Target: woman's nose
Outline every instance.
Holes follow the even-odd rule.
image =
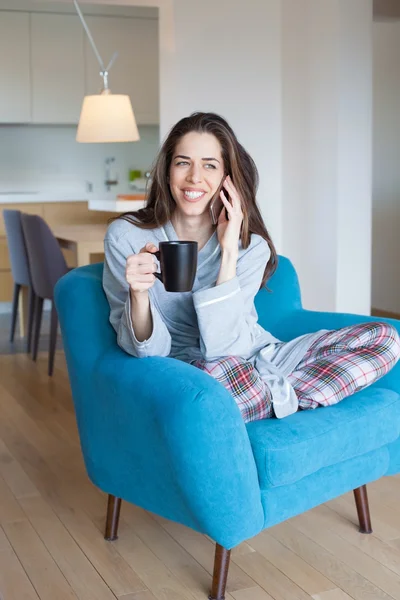
[[[194,183],[199,183],[201,180],[201,174],[200,169],[196,166],[192,166],[188,174],[188,180]]]

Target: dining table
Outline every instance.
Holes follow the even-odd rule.
[[[81,225],[61,225],[53,228],[53,233],[59,243],[60,247],[72,251],[75,257],[77,267],[90,264],[92,255],[104,254],[104,239],[107,228],[107,224],[83,224]]]

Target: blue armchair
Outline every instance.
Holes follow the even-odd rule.
[[[400,363],[387,375],[375,384],[332,407],[297,413],[281,420],[271,419],[244,424],[234,400],[221,384],[202,371],[172,358],[155,357],[139,359],[129,356],[117,346],[116,335],[108,321],[109,307],[102,289],[102,263],[72,270],[57,283],[55,294],[85,465],[91,481],[109,495],[105,537],[116,540],[121,499],[208,535],[216,542],[214,571],[210,599],[217,600],[224,598],[231,548],[271,526],[354,489],[361,532],[371,532],[366,483],[400,471]],[[278,270],[268,284],[272,292],[262,289],[255,299],[260,323],[280,339],[285,340],[323,328],[332,329],[367,320],[372,317],[307,311],[302,308],[297,275],[290,261],[281,256]],[[400,322],[390,321],[398,328]]]

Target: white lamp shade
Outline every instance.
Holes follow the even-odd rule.
[[[103,93],[98,95],[92,95],[84,97],[76,138],[76,142],[87,143],[130,142],[138,141],[140,138],[130,99],[128,95],[123,95],[107,93]]]

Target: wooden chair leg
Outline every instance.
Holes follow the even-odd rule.
[[[43,298],[36,296],[35,300],[34,321],[33,340],[32,359],[36,362],[37,356],[39,343],[41,324],[42,320],[43,304]]]
[[[58,317],[56,308],[54,300],[52,300],[51,316],[50,331],[49,352],[48,363],[48,375],[52,376],[53,372],[55,352],[57,337],[58,321]]]
[[[354,490],[354,494],[360,527],[359,530],[362,533],[368,534],[372,533],[371,521],[369,507],[366,484]]]
[[[106,523],[105,534],[104,538],[108,541],[115,541],[118,537],[118,529],[120,513],[121,503],[121,498],[116,497],[112,495],[108,496],[107,516]]]
[[[216,544],[214,567],[212,587],[209,597],[209,600],[224,600],[225,596],[225,592],[230,560],[231,551],[226,549],[218,544]]]
[[[12,309],[11,327],[10,336],[10,342],[13,342],[15,333],[16,323],[18,311],[18,303],[21,286],[20,284],[15,283],[14,286],[13,296]]]

